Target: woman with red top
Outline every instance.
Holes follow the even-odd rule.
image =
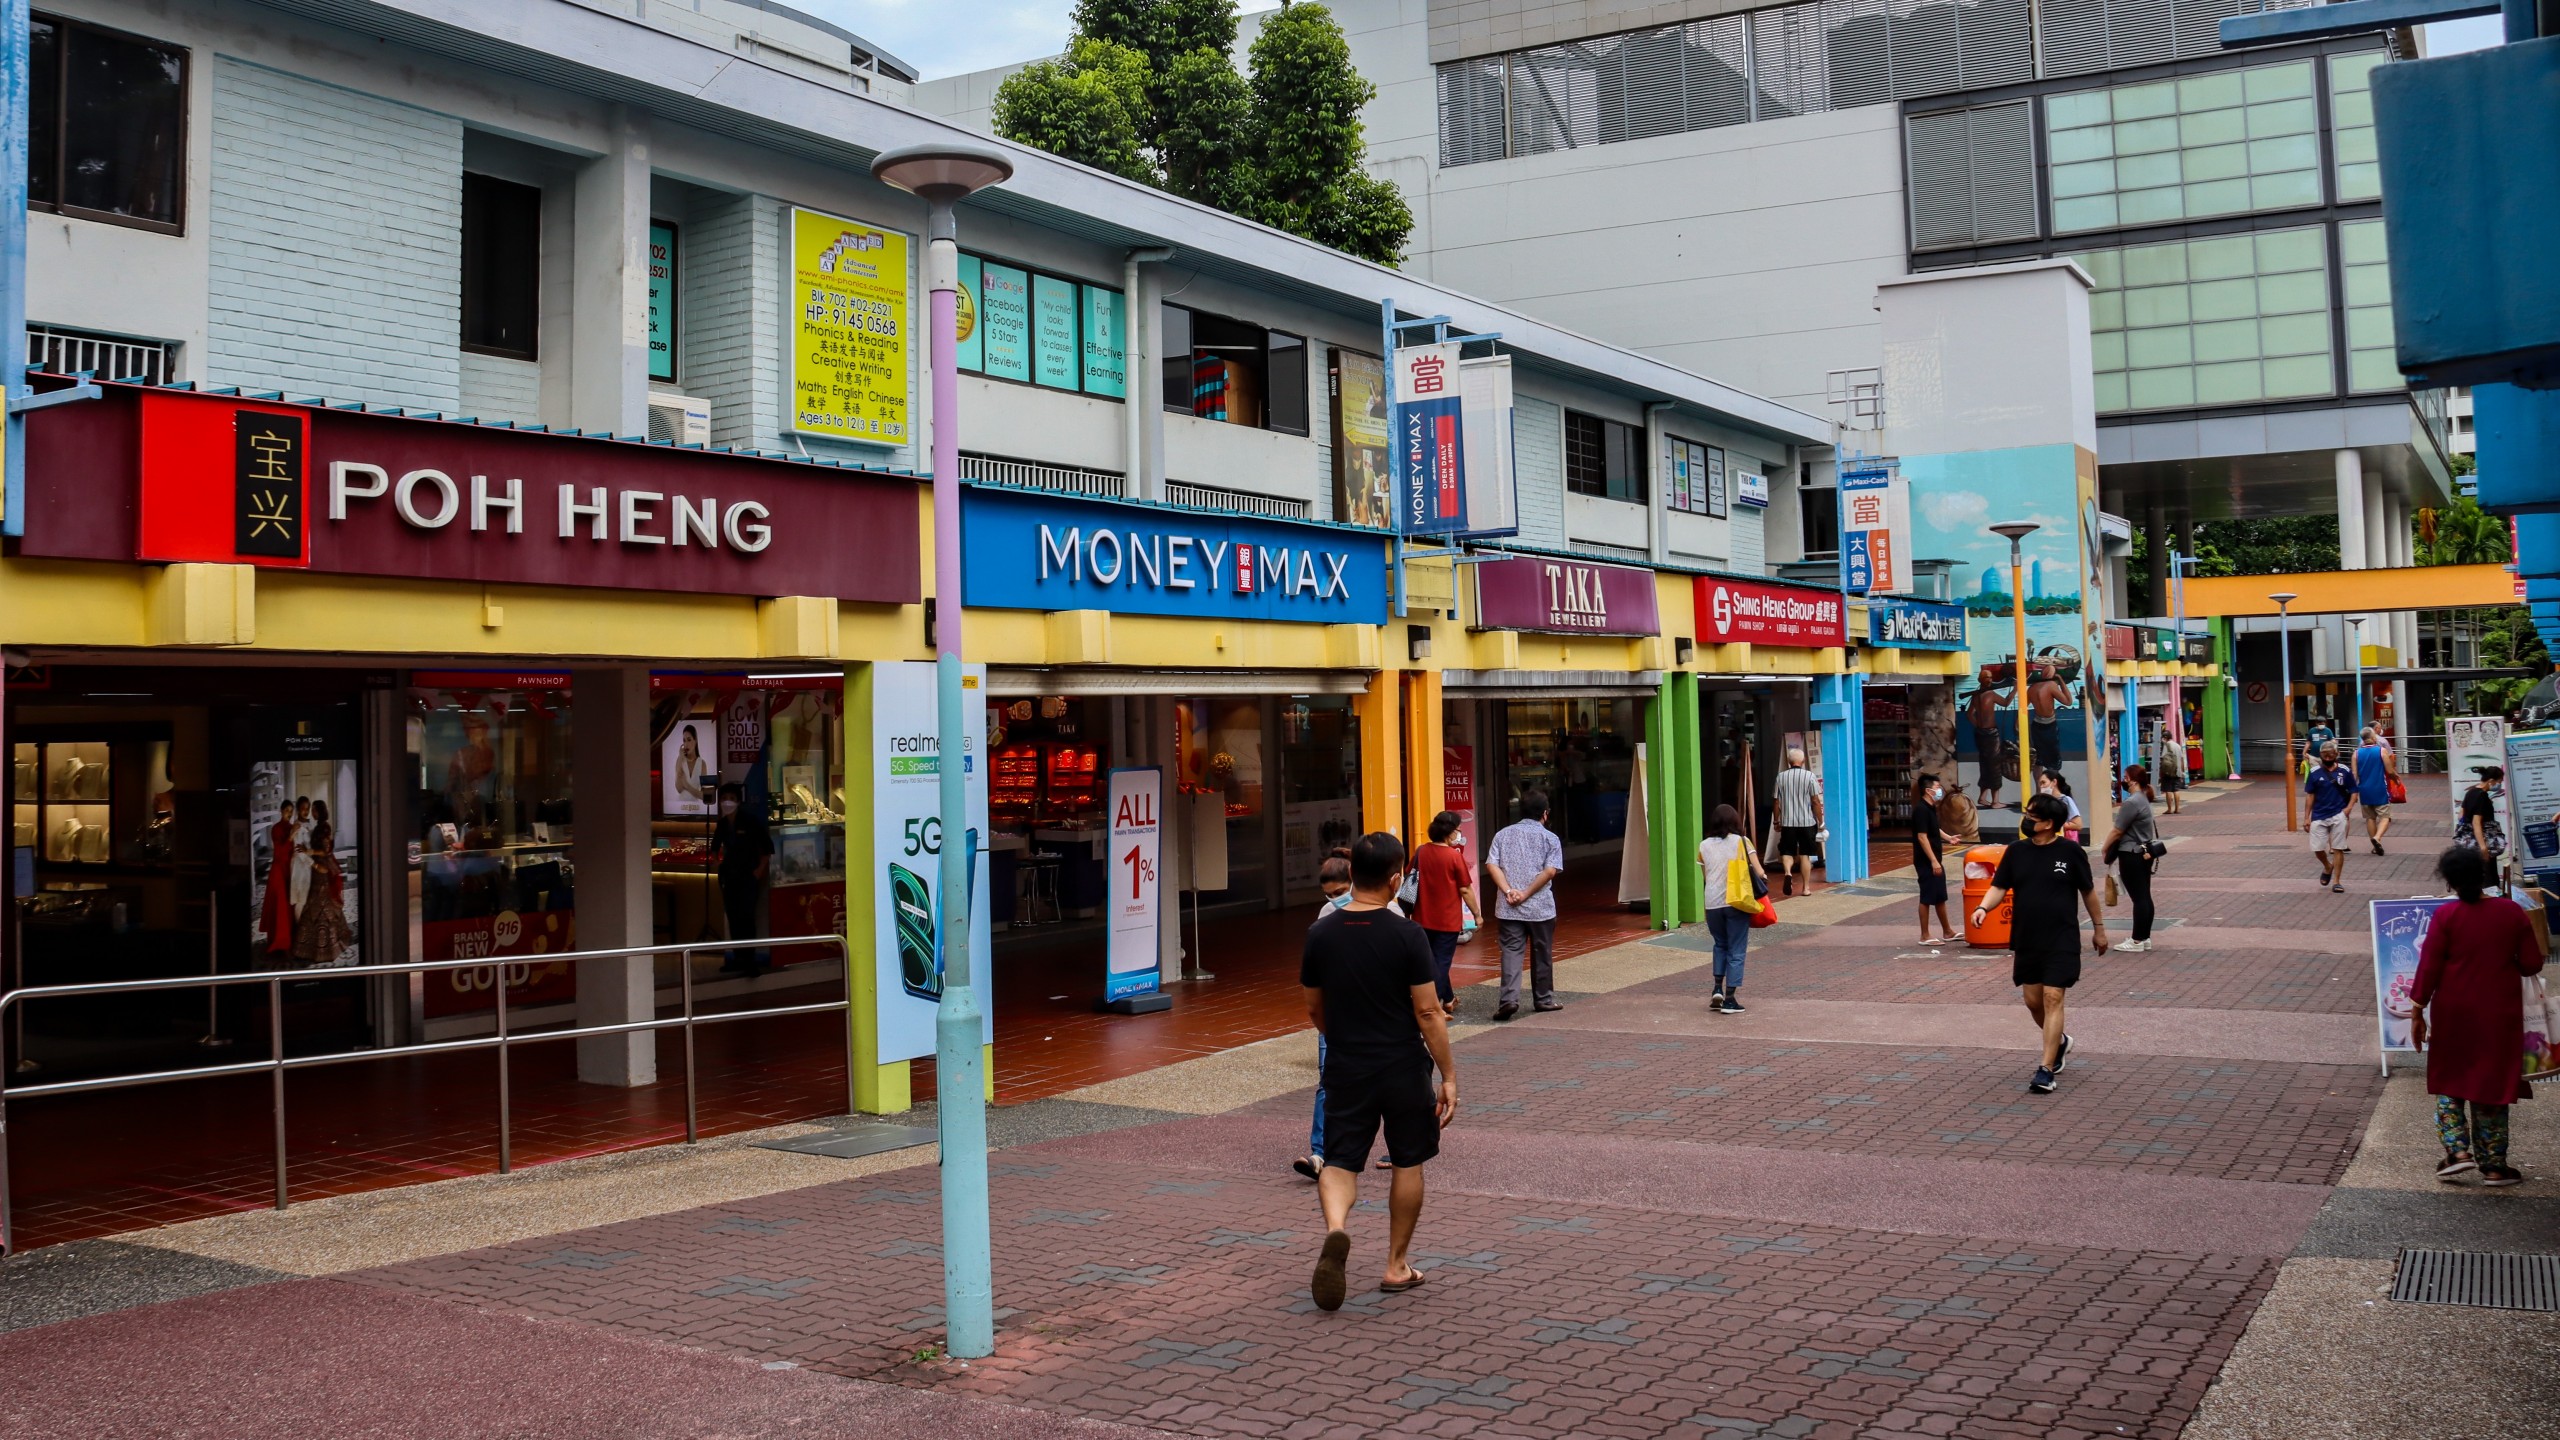
[[[1455,837],[1462,823],[1457,813],[1444,810],[1434,817],[1428,828],[1429,843],[1417,848],[1413,858],[1416,892],[1413,919],[1425,932],[1430,944],[1436,991],[1445,1015],[1456,1015],[1451,973],[1455,949],[1463,934],[1481,922],[1471,869]]]
[[[2523,1076],[2522,978],[2541,972],[2545,958],[2526,912],[2509,899],[2484,894],[2496,878],[2490,862],[2480,851],[2456,846],[2440,856],[2436,871],[2458,898],[2438,908],[2430,918],[2412,991],[2412,1044],[2428,1052],[2428,1087],[2437,1098],[2438,1128],[2446,1152],[2436,1176],[2445,1181],[2476,1169],[2486,1186],[2513,1186],[2525,1178],[2507,1163],[2509,1105],[2532,1096]]]

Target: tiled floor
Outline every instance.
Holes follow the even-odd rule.
[[[8,1139],[13,1246],[24,1249],[272,1203],[274,1189],[268,1080],[253,1076],[25,1102],[11,1109]],[[1210,920],[1205,927],[1204,962],[1217,979],[1174,985],[1172,1010],[1138,1018],[1095,1011],[1101,973],[1100,936],[997,955],[995,1019],[998,1104],[1022,1103],[1305,1028],[1296,968],[1306,912]],[[475,1053],[298,1072],[287,1084],[289,1194],[305,1199],[495,1170],[498,1162],[495,1056]],[[627,1090],[577,1083],[571,1045],[528,1045],[511,1059],[511,1148],[517,1167],[683,1138],[682,1042],[672,1033],[660,1036],[658,1084]],[[710,1136],[846,1112],[843,1023],[826,1015],[705,1028],[698,1037],[700,1132]],[[1646,911],[1617,905],[1614,864],[1570,869],[1559,887],[1558,957],[1581,955],[1647,932]],[[1499,948],[1489,927],[1459,953],[1455,974],[1461,985],[1499,973]],[[915,1099],[933,1098],[932,1064],[916,1065]]]

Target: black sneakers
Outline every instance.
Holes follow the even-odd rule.
[[[2072,1038],[2067,1033],[2062,1037],[2055,1062],[2051,1068],[2051,1073],[2058,1076],[2066,1068],[2068,1055],[2072,1047]]]
[[[2058,1083],[2053,1069],[2039,1066],[2029,1087],[2032,1092],[2039,1094],[2048,1094],[2056,1091]]]
[[[2449,1181],[2460,1175],[2470,1172],[2477,1168],[2474,1160],[2463,1152],[2447,1149],[2444,1159],[2435,1169],[2435,1176],[2440,1180]]]
[[[1722,999],[1719,1013],[1728,1014],[1739,1014],[1746,1013],[1746,1009],[1739,1000],[1737,994],[1727,993]]]

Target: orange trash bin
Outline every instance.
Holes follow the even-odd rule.
[[[1973,915],[1992,886],[1992,880],[2007,846],[1987,843],[1969,848],[1963,855],[1963,902],[1966,919],[1965,936],[1968,945],[1983,948],[2005,948],[2010,942],[2013,900],[2005,896],[1998,908],[1977,925]]]

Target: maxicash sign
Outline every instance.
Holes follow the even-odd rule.
[[[1290,620],[1318,623],[1384,623],[1388,606],[1385,540],[1372,534],[1335,527],[1181,512],[1115,502],[1074,499],[973,487],[963,499],[963,598],[972,607],[1052,610],[1103,609],[1126,614]]]
[[[1695,579],[1696,633],[1702,644],[1745,642],[1809,648],[1833,648],[1847,645],[1844,602],[1838,591],[1702,576]]]

